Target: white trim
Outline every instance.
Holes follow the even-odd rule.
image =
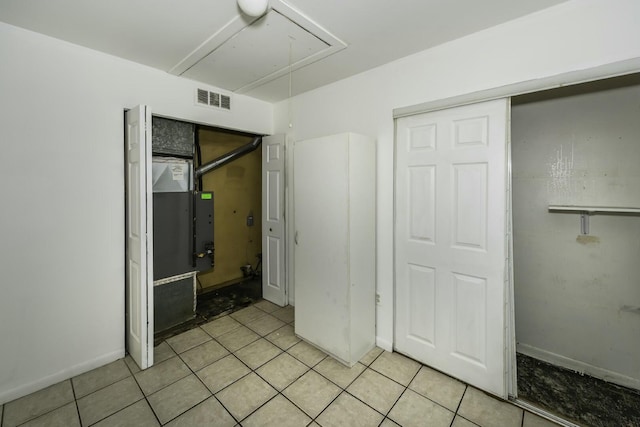
[[[633,73],[640,71],[640,58],[632,59],[570,72],[548,77],[516,83],[499,87],[428,102],[406,107],[393,109],[393,117],[397,118],[474,103],[536,92],[608,78]]]
[[[506,204],[507,208],[506,219],[507,223],[505,236],[507,259],[505,269],[505,334],[506,368],[507,396],[518,398],[517,377],[516,342],[515,312],[514,265],[513,238],[513,188],[512,165],[511,117],[511,99],[509,99],[509,111],[507,119],[506,170],[506,185],[507,191]]]
[[[285,254],[286,258],[287,292],[288,304],[295,307],[295,253],[294,249],[295,243],[295,223],[294,200],[294,187],[295,183],[293,182],[294,170],[293,156],[294,152],[294,141],[292,141],[289,134],[285,134],[285,164],[284,168],[285,172],[285,224],[286,230],[285,235],[286,247]]]
[[[192,275],[195,279],[197,272],[192,272],[184,273],[182,274],[165,278],[156,280],[153,283],[153,287],[165,284],[170,283],[187,278],[191,277]]]
[[[627,387],[640,390],[640,380],[602,368],[591,365],[584,362],[573,359],[525,344],[517,343],[517,352],[543,361],[581,373],[585,373],[592,376],[600,379]]]
[[[387,351],[391,352],[394,351],[393,348],[393,344],[387,340],[378,336],[376,336],[376,345],[380,348]]]
[[[206,40],[203,42],[184,58],[171,68],[168,73],[179,76],[186,72],[197,63],[218,47],[259,18],[257,17],[249,22],[245,22],[241,14],[234,17]]]
[[[37,379],[37,380],[0,393],[0,405],[27,395],[76,376],[100,367],[117,360],[122,359],[125,355],[124,347],[118,350],[78,364],[62,370],[50,375]]]
[[[540,408],[527,402],[520,399],[510,399],[509,402],[527,411],[546,419],[566,427],[581,427],[569,421],[559,417]]]

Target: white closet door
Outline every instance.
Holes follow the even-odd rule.
[[[276,135],[262,138],[262,226],[263,230],[262,245],[263,262],[262,289],[264,299],[284,307],[287,303],[287,294],[285,262],[285,219],[284,215],[285,203],[284,199],[285,135]]]
[[[134,108],[126,113],[127,205],[126,216],[127,230],[126,315],[126,349],[141,369],[145,369],[153,365],[153,338],[154,334],[153,313],[153,228],[151,143],[151,112],[149,107],[142,105]]]
[[[508,99],[501,99],[398,119],[396,141],[396,315],[395,346],[397,350],[433,367],[498,396],[506,397],[505,355],[506,205],[506,156]]]

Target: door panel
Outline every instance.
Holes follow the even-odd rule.
[[[435,345],[435,328],[436,324],[435,313],[436,302],[435,271],[433,268],[410,264],[408,265],[409,291],[409,303],[410,303],[408,332],[412,340],[415,340],[425,345],[432,347]]]
[[[486,240],[487,226],[486,222],[487,204],[487,163],[478,163],[476,164],[456,164],[452,165],[454,178],[452,191],[454,196],[452,211],[453,217],[453,244],[461,249],[465,248],[486,251]]]
[[[411,239],[426,242],[435,242],[435,183],[435,168],[431,166],[420,166],[418,167],[410,167],[409,172],[409,190],[410,192],[408,212],[410,216],[410,231],[409,235]]]
[[[277,136],[264,137],[262,142],[263,182],[262,200],[263,210],[263,240],[262,244],[263,262],[263,274],[262,279],[263,297],[267,300],[281,306],[286,305],[285,243],[284,192],[285,142],[284,135],[275,135]]]
[[[508,100],[498,100],[398,119],[396,141],[396,319],[395,348],[422,362],[487,391],[505,397],[504,352],[505,262],[505,231],[506,153]]]
[[[484,320],[486,316],[486,279],[460,274],[452,274],[455,295],[454,302],[454,346],[452,354],[458,357],[485,367],[486,359],[486,326]]]
[[[127,350],[142,370],[150,367],[153,363],[153,245],[152,234],[153,228],[151,160],[151,112],[147,106],[139,106],[126,113],[126,149],[127,171],[126,182],[127,198],[126,221],[127,236],[126,243],[127,257],[126,280],[126,342]]]

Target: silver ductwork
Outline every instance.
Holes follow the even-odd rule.
[[[254,138],[251,142],[235,149],[195,169],[195,177],[196,179],[207,173],[212,171],[228,163],[253,151],[259,147],[262,141],[262,137],[259,136]]]

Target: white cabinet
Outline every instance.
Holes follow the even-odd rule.
[[[318,347],[345,364],[352,366],[375,345],[375,231],[376,149],[374,140],[357,134],[347,133],[333,136],[295,142],[294,147],[293,195],[295,232],[294,257],[295,314],[295,333],[306,341]]]

